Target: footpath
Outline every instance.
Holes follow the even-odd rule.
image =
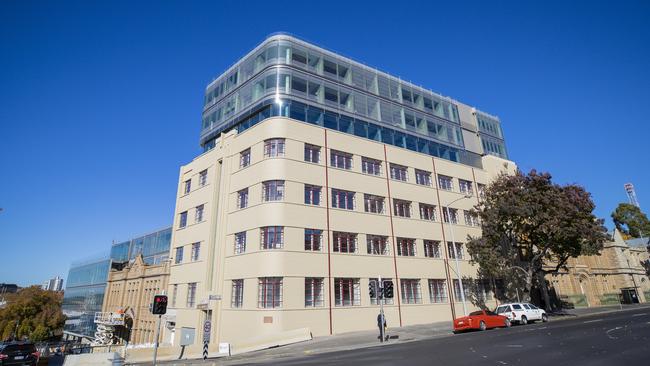
[[[245,363],[267,362],[271,360],[275,362],[280,362],[284,359],[292,358],[301,355],[309,355],[374,347],[434,338],[452,336],[452,322],[444,322],[389,328],[388,333],[391,339],[383,344],[379,342],[378,331],[363,331],[346,333],[338,335],[316,337],[309,341],[297,343],[285,346],[257,351],[216,359],[210,359],[206,362],[202,360],[183,360],[158,362],[167,365],[184,365],[198,363],[205,365],[233,365]],[[609,306],[570,309],[550,314],[550,321],[561,321],[565,319],[630,310],[645,307],[650,307],[650,304],[633,304],[635,305]]]

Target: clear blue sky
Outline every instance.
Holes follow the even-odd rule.
[[[551,172],[558,183],[580,183],[593,193],[599,217],[607,218],[618,203],[626,200],[623,183],[634,182],[642,208],[650,207],[649,163],[650,119],[650,1],[615,1],[600,3],[592,1],[484,2],[359,2],[265,1],[187,2],[0,1],[0,208],[0,282],[34,284],[56,275],[66,276],[71,261],[106,250],[113,240],[121,240],[171,224],[179,167],[199,153],[198,139],[204,86],[271,32],[287,31],[501,117],[510,156],[524,171],[533,168]]]

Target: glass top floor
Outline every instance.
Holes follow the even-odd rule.
[[[209,85],[206,90],[200,141],[202,146],[225,129],[228,124],[249,106],[265,97],[289,95],[320,106],[327,110],[345,113],[387,126],[400,128],[453,146],[464,147],[457,101],[433,92],[289,35],[282,34],[270,36]],[[503,139],[498,118],[479,112],[484,118],[481,124],[475,118],[463,124],[471,123],[475,130],[502,141]]]
[[[171,226],[164,229],[126,241],[118,243],[112,245],[110,253],[111,260],[115,262],[124,262],[132,260],[141,253],[146,264],[155,264],[159,263],[167,258],[170,249],[171,241]]]

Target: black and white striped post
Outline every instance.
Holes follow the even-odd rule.
[[[208,357],[208,347],[210,339],[211,327],[211,322],[210,320],[206,320],[204,321],[203,334],[203,353],[202,351],[203,358],[205,361]]]

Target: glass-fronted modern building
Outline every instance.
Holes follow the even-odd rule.
[[[168,258],[171,239],[171,226],[164,229],[126,241],[115,244],[111,247],[110,257],[113,262],[126,262],[135,259],[137,255],[142,254],[145,264],[159,264]]]
[[[96,326],[94,322],[94,318],[95,312],[101,311],[110,265],[110,260],[107,254],[90,260],[81,261],[72,263],[68,274],[66,287],[63,300],[62,311],[67,318],[64,327],[64,332],[71,336],[80,337],[94,337]]]
[[[134,259],[141,253],[146,264],[159,264],[168,258],[171,239],[171,228],[169,227],[133,239],[112,245],[109,254],[90,260],[74,262],[71,266],[68,276],[63,302],[63,312],[68,318],[63,329],[68,335],[80,337],[94,337],[96,326],[94,322],[95,312],[101,312],[107,283],[108,273],[112,266],[120,266]]]
[[[200,143],[204,150],[211,149],[220,133],[236,128],[240,132],[269,117],[283,116],[433,156],[477,167],[481,166],[480,155],[490,154],[508,159],[505,143],[498,118],[385,73],[288,35],[276,35],[269,38],[244,57],[207,87],[203,115]],[[464,124],[459,116],[459,108],[467,108],[477,121]]]

